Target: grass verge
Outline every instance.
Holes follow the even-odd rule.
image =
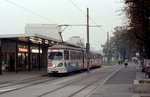
[[[117,65],[117,62],[102,62],[102,66],[112,66]]]

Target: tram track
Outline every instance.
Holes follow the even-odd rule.
[[[12,91],[15,91],[20,89],[27,88],[27,87],[31,87],[35,85],[41,84],[41,83],[46,83],[46,82],[52,81],[60,78],[57,77],[57,78],[51,78],[51,79],[50,78],[47,78],[47,79],[42,79],[42,77],[37,77],[30,80],[24,81],[23,82],[18,82],[19,83],[9,84],[10,85],[2,86],[2,87],[0,87],[0,94],[4,94],[4,93],[7,93]],[[17,87],[18,85],[22,85],[23,86]],[[15,87],[11,89],[10,87]],[[3,90],[6,90],[6,91],[3,91]],[[32,84],[31,82],[33,82]],[[27,83],[26,85],[25,83]],[[30,83],[29,82],[30,82]],[[24,84],[25,84],[25,85]]]
[[[38,96],[38,97],[42,97],[48,95],[50,95],[52,93],[57,92],[57,91],[62,89],[73,84],[77,84],[75,83],[83,81],[83,79],[85,80],[89,79],[89,75],[84,76],[86,77],[80,77],[80,79],[74,81],[59,87],[60,88],[57,88],[53,90],[46,92]],[[78,93],[89,87],[94,83],[99,82],[97,81],[102,80],[100,79],[106,75],[104,74],[102,75],[100,75],[102,76],[97,79],[93,81],[92,81],[88,84],[82,88],[73,93],[66,97],[72,97]],[[92,74],[95,75],[95,73]],[[106,73],[105,71],[104,73]],[[111,67],[111,69],[112,69],[112,68]],[[114,69],[114,68],[113,67],[113,69]],[[93,91],[93,90],[92,89],[92,91]]]
[[[11,86],[19,84],[22,84],[30,82],[41,79],[41,78],[45,78],[41,76],[37,76],[39,77],[30,78],[22,80],[15,82],[11,83],[7,83],[3,85],[0,86],[0,88]]]
[[[84,87],[82,88],[70,95],[67,97],[72,97],[78,93],[85,89],[91,85],[95,82],[99,81],[101,78],[98,79],[90,83]]]
[[[64,77],[47,77],[49,76],[45,77],[43,76],[39,76],[37,77],[31,78],[22,80],[11,84],[7,84],[3,86],[0,86],[0,94],[8,93],[9,92],[18,90],[23,89],[29,87],[31,87],[35,85],[41,84],[52,81],[63,78]],[[19,85],[23,85],[21,84],[27,84],[29,85],[25,85],[20,87],[15,88],[11,88],[9,87],[14,87]],[[41,79],[44,78],[49,78],[47,80],[45,79]],[[74,74],[72,77],[75,76]],[[34,81],[39,81],[37,82]],[[34,83],[33,83],[30,82],[34,82]],[[32,83],[31,84],[30,84],[28,83]]]
[[[82,96],[78,96],[85,92],[86,90],[90,88],[90,91],[87,92],[89,93],[84,95],[86,95],[90,94],[93,91],[100,85],[102,84],[98,82],[100,80],[106,76],[108,76],[112,71],[116,71],[118,69],[113,67],[114,68],[107,67],[109,68],[101,68],[101,70],[97,69],[93,71],[92,69],[91,73],[82,73],[78,75],[78,74],[73,75],[65,77],[49,77],[42,79],[43,77],[38,77],[21,81],[8,86],[4,87],[7,91],[1,91],[0,89],[0,94],[2,94],[6,95],[8,92],[8,95],[12,93],[16,93],[20,91],[26,91],[27,93],[32,89],[37,89],[37,87],[40,87],[41,89],[41,85],[44,89],[45,90],[40,89],[42,93],[34,94],[34,96],[39,97],[54,97],[52,96],[63,91],[64,89],[65,91],[69,89],[73,92],[68,92],[68,94],[62,94],[62,97],[84,97]],[[7,87],[16,86],[20,84],[24,84],[19,87],[10,89],[10,90],[5,87]],[[72,86],[80,86],[77,88],[72,88]],[[99,75],[95,75],[98,73],[99,73]],[[44,87],[47,85],[48,85],[48,87]],[[97,77],[96,79],[94,78]],[[36,93],[35,90],[34,92]],[[61,96],[56,96],[59,97]],[[84,96],[87,97],[89,96]],[[92,90],[91,88],[92,86]],[[39,81],[36,81],[37,80]],[[33,97],[33,94],[32,95]]]
[[[62,86],[58,88],[48,92],[42,94],[37,97],[41,97],[54,92],[65,87],[70,85],[74,83],[82,80],[83,79],[78,79],[80,80],[77,80],[68,84]],[[85,76],[84,78],[86,78]]]
[[[82,91],[87,88],[91,86],[92,84],[93,86],[93,83],[97,84],[101,79],[101,77],[97,79],[90,83],[84,87],[80,89],[74,93],[67,97],[74,97],[74,96]],[[114,72],[101,83],[100,82],[97,86],[96,84],[96,87],[92,89],[89,93],[84,96],[85,97],[89,96],[90,94],[91,93],[97,88],[101,86],[113,75],[121,69],[120,67],[119,69],[118,69]],[[105,76],[104,74],[103,77]]]

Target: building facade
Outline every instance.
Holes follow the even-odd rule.
[[[21,71],[30,71],[34,69],[38,69],[39,70],[42,68],[47,67],[47,53],[48,47],[58,43],[62,41],[57,35],[57,38],[53,37],[53,35],[49,35],[55,32],[56,36],[57,34],[59,35],[57,31],[50,30],[46,29],[45,31],[47,32],[46,34],[42,33],[41,35],[40,33],[32,32],[28,31],[28,32],[21,34],[4,35],[0,35],[0,50],[1,54],[0,63],[0,74],[2,74],[2,71],[12,71],[16,72]],[[36,23],[35,29],[32,24],[32,31],[34,28],[34,32],[37,28],[37,26],[41,26],[41,24],[37,25]],[[41,28],[39,32],[41,31],[42,27]],[[29,26],[26,28],[30,28]],[[38,30],[36,30],[37,32],[38,32]],[[43,27],[45,27],[44,25]],[[47,28],[47,25],[46,26]]]

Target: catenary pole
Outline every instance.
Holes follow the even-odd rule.
[[[86,47],[87,59],[87,72],[89,73],[90,72],[89,67],[89,52],[90,48],[89,37],[89,8],[87,8],[87,40]]]
[[[2,48],[1,44],[2,46],[1,40],[0,38],[0,75],[2,75],[2,56],[1,53],[2,55],[1,51],[2,53]]]

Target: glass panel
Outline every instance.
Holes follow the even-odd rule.
[[[69,51],[64,51],[64,58],[65,60],[69,60]]]
[[[59,60],[63,59],[63,57],[62,52],[50,52],[48,58],[48,59],[53,60]]]

